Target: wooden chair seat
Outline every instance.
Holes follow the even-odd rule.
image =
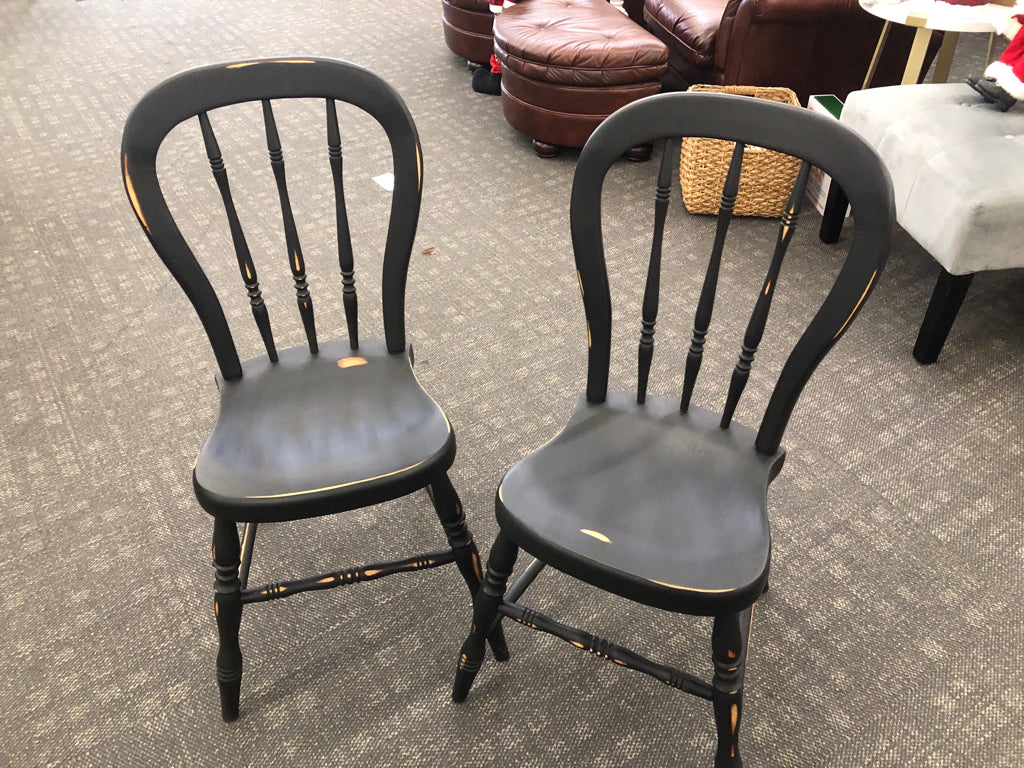
[[[637,405],[635,395],[611,391],[605,404],[588,404],[583,395],[565,428],[553,440],[513,466],[498,488],[497,521],[523,549],[554,567],[591,584],[636,601],[669,610],[710,616],[748,606],[763,590],[768,577],[770,539],[766,508],[767,484],[780,470],[785,453],[764,456],[753,449],[756,432],[736,423],[727,431],[719,426],[720,416],[694,406],[682,414],[677,400],[649,395],[645,405]]]
[[[209,512],[238,521],[266,522],[302,518],[365,506],[398,497],[428,485],[432,477],[450,468],[455,456],[455,437],[445,414],[416,381],[408,354],[390,355],[381,341],[362,340],[356,352],[341,340],[321,344],[319,354],[313,356],[305,346],[283,350],[276,365],[264,356],[242,363],[243,377],[229,381],[217,376],[221,399],[219,420],[199,456],[193,475],[200,504]]]

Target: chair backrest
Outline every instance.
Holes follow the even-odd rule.
[[[241,377],[240,361],[224,312],[211,284],[173,218],[161,188],[156,169],[157,152],[170,131],[181,122],[197,117],[208,160],[225,208],[236,257],[259,331],[271,361],[277,361],[277,352],[251,253],[235,205],[210,116],[211,110],[244,102],[261,102],[267,146],[281,208],[288,259],[294,281],[297,303],[311,354],[319,351],[313,309],[300,241],[289,196],[282,150],[272,100],[304,98],[323,100],[327,139],[326,160],[333,176],[339,261],[349,342],[353,349],[358,347],[357,307],[352,248],[344,191],[342,150],[336,102],[348,103],[370,114],[382,127],[391,146],[394,185],[383,260],[382,305],[386,346],[393,355],[405,349],[404,307],[406,275],[419,215],[422,181],[421,149],[414,122],[402,99],[385,81],[359,66],[331,59],[304,58],[285,60],[249,60],[202,67],[177,74],[148,92],[130,113],[122,137],[122,172],[126,191],[140,223],[153,246],[192,303],[208,335],[222,375],[228,380]]]
[[[779,227],[775,248],[743,339],[739,361],[735,365],[722,417],[722,428],[728,428],[763,333],[782,262],[796,226],[811,165],[822,169],[847,193],[856,221],[850,249],[830,292],[786,360],[763,415],[756,441],[756,450],[770,455],[777,450],[795,403],[812,372],[853,320],[876,283],[886,260],[895,219],[892,188],[887,171],[872,147],[838,122],[797,107],[741,96],[699,93],[674,93],[648,97],[621,109],[601,124],[581,152],[573,183],[570,215],[573,248],[588,326],[588,402],[603,403],[607,394],[611,348],[612,307],[603,244],[601,202],[605,178],[611,166],[627,149],[649,141],[666,140],[655,197],[655,225],[643,302],[638,369],[637,402],[645,402],[660,284],[662,241],[674,164],[671,150],[681,136],[707,137],[737,142],[723,191],[712,250],[696,309],[693,335],[686,362],[680,409],[686,412],[702,360],[704,344],[714,304],[723,247],[735,202],[745,145],[773,149],[799,158],[803,161]]]

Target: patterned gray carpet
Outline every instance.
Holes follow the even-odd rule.
[[[460,438],[453,476],[483,551],[495,538],[492,493],[504,468],[558,430],[583,382],[585,332],[568,242],[567,203],[575,153],[542,162],[503,120],[498,99],[472,94],[466,70],[444,46],[437,0],[384,4],[358,0],[269,2],[7,0],[0,15],[0,326],[4,419],[0,434],[1,499],[0,766],[710,765],[714,735],[709,705],[518,626],[509,627],[511,663],[485,666],[466,706],[448,699],[457,649],[469,625],[469,598],[451,567],[246,609],[241,637],[246,660],[241,720],[225,725],[217,714],[208,519],[191,497],[189,468],[216,415],[212,355],[187,302],[147,244],[124,197],[118,170],[120,131],[128,111],[145,90],[175,71],[201,63],[269,55],[327,55],[358,62],[392,82],[408,102],[425,144],[425,199],[409,286],[408,322],[421,381],[446,409]],[[741,746],[750,766],[1017,766],[1023,749],[1024,401],[1024,272],[978,276],[938,364],[921,368],[909,355],[938,268],[907,236],[898,232],[889,268],[860,318],[809,384],[786,436],[790,459],[772,490],[773,588],[756,609]],[[262,528],[252,579],[273,581],[441,545],[442,536],[424,495],[376,510],[303,524]],[[637,608],[546,572],[524,602],[652,656],[708,675],[707,622]],[[817,249],[812,213],[787,260],[775,313],[740,419],[749,421],[768,390],[768,377],[834,273],[841,247]],[[610,238],[609,263],[618,298],[634,301],[616,327],[622,347],[612,382],[630,387],[649,201],[653,163],[615,168],[622,225]],[[670,252],[652,391],[676,393],[692,306],[683,300],[701,277],[690,252],[703,252],[709,226],[686,215],[674,191],[672,230],[694,229]],[[322,329],[340,331],[340,284],[314,199],[298,212]],[[204,158],[172,146],[165,164],[192,185],[178,198],[189,233],[227,240]],[[205,263],[230,286],[230,316],[248,355],[259,345],[231,257],[215,251]],[[722,276],[727,287],[756,289],[765,260],[745,254],[755,222],[740,221]],[[324,163],[319,125],[299,112],[288,118],[290,167]],[[360,217],[357,265],[371,329],[379,220]],[[355,201],[379,206],[387,196],[370,178],[388,169],[380,157],[348,166]],[[279,271],[261,266],[266,296],[283,320],[293,307],[284,261]],[[723,324],[714,339],[720,362],[703,381],[720,381],[739,346],[738,325]],[[241,171],[268,174],[258,134],[250,145],[224,147]],[[251,218],[277,218],[271,188],[247,201]],[[278,320],[284,343],[298,343],[300,329]],[[357,125],[356,149],[380,138]],[[706,386],[697,399],[714,406],[723,394]],[[976,59],[960,58],[954,76],[977,70]]]

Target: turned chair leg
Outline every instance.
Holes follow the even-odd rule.
[[[221,702],[222,717],[226,722],[237,719],[239,712],[240,686],[242,674],[242,656],[238,641],[242,610],[241,593],[241,583],[239,578],[240,550],[237,530],[235,522],[217,519],[214,523],[213,546],[213,561],[215,569],[215,611],[219,635],[219,648],[216,666]]]
[[[922,364],[933,364],[939,355],[975,274],[953,275],[942,267],[938,278],[913,350],[914,358]]]
[[[444,530],[448,543],[452,548],[457,566],[465,581],[473,598],[477,595],[483,577],[478,550],[469,531],[459,496],[446,473],[427,488],[428,493]],[[488,639],[495,657],[499,661],[507,661],[510,655],[500,621],[490,633]]]
[[[492,548],[483,582],[474,600],[473,621],[470,633],[461,649],[453,689],[452,697],[455,702],[461,702],[465,700],[484,658],[485,648],[485,638],[498,616],[498,610],[507,587],[507,583],[518,555],[518,547],[502,533],[499,533]]]
[[[715,618],[712,635],[712,654],[714,667],[713,688],[713,706],[717,732],[717,748],[715,756],[715,768],[742,768],[742,761],[739,753],[738,738],[742,709],[743,681],[750,624],[751,608],[744,611]]]

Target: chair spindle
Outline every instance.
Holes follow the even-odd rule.
[[[256,271],[237,213],[231,193],[228,177],[219,146],[207,114],[203,112],[198,115],[206,151],[214,178],[219,189],[227,216],[236,257],[249,298],[253,315],[269,357],[272,362],[277,362],[278,357],[270,325],[268,311],[261,293]]]
[[[671,159],[673,155],[667,138],[663,142],[663,154],[658,176],[655,200],[655,220],[649,265],[642,308],[642,329],[638,352],[638,377],[637,400],[639,404],[645,403],[650,369],[653,355],[653,340],[659,300],[662,247],[664,228],[669,199],[669,190],[672,178],[673,166]]]
[[[716,232],[711,255],[699,299],[695,317],[693,334],[686,361],[683,389],[680,406],[681,412],[687,412],[696,380],[702,361],[703,349],[712,314],[725,238],[730,224],[737,196],[745,146],[742,142],[736,142],[724,185],[717,219]]]
[[[801,166],[784,211],[780,218],[779,229],[774,252],[764,283],[747,326],[738,361],[733,371],[720,425],[724,429],[728,428],[741,395],[747,382],[754,357],[763,335],[776,285],[786,251],[794,233],[802,206],[806,184],[811,166],[805,161]]]
[[[295,285],[298,305],[311,353],[316,354],[318,351],[312,302],[307,282],[304,263],[293,213],[290,204],[286,181],[283,153],[271,105],[269,100],[262,100],[268,150],[279,194],[289,259]]]
[[[327,110],[328,147],[335,192],[337,232],[339,261],[343,287],[343,302],[350,344],[351,349],[358,349],[359,344],[358,327],[358,306],[354,275],[354,263],[350,232],[344,195],[343,172],[343,160],[336,104],[333,99],[326,100]]]

